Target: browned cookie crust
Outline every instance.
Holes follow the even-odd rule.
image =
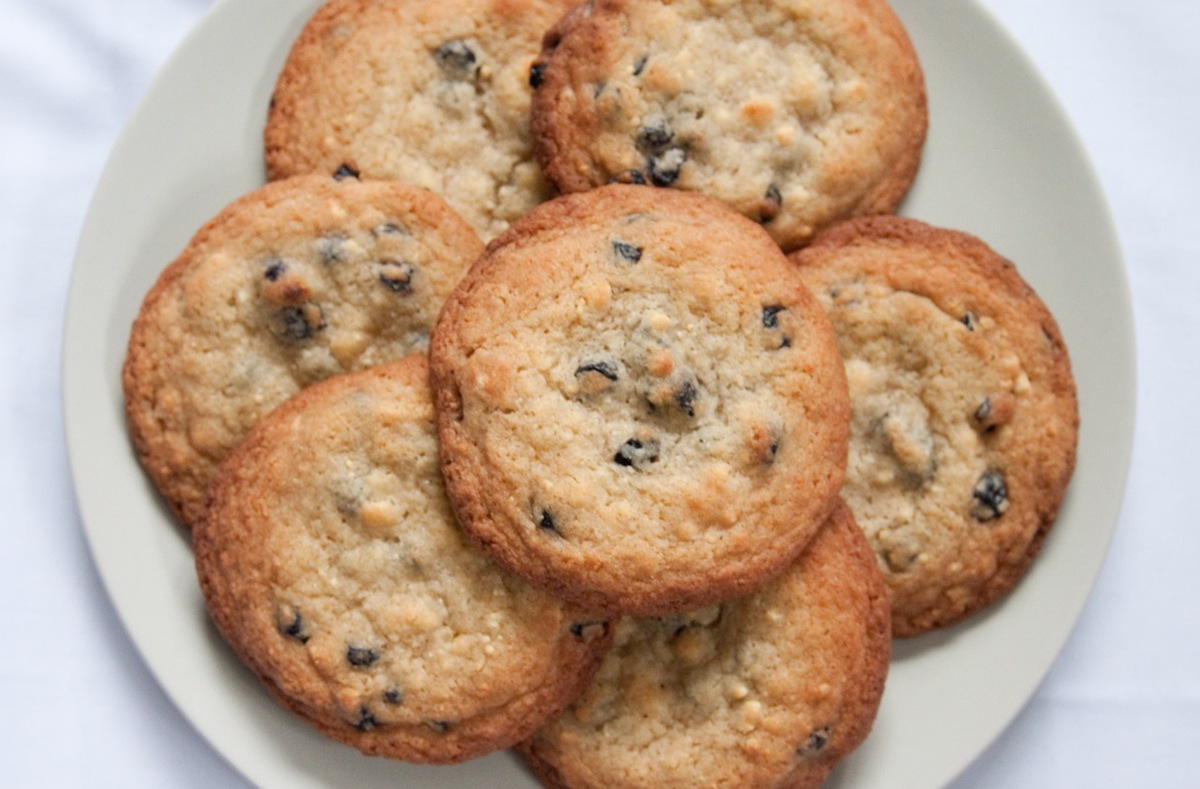
[[[573,0],[332,0],[317,10],[295,42],[277,81],[264,134],[267,171],[272,179],[313,171],[331,171],[345,162],[369,177],[395,178],[428,188],[442,196],[487,240],[550,193],[532,154],[529,130],[529,70],[544,31],[570,7]]]
[[[901,202],[917,172],[928,123],[924,79],[917,56],[899,19],[884,0],[676,0],[594,0],[578,7],[545,36],[542,54],[533,67],[534,96],[531,120],[536,154],[549,179],[563,192],[576,192],[612,181],[643,183],[711,194],[763,225],[786,251],[803,245],[820,229],[848,216],[892,212]]]
[[[977,238],[897,216],[854,220],[831,230],[792,258],[833,320],[847,368],[853,413],[848,479],[843,494],[873,544],[892,594],[894,633],[907,637],[953,623],[995,601],[1022,578],[1055,520],[1074,467],[1079,418],[1075,386],[1063,337],[1051,313],[1012,265]]]
[[[122,375],[129,430],[138,458],[176,515],[189,527],[201,515],[205,490],[214,467],[260,417],[301,388],[340,372],[361,369],[427,349],[428,335],[445,298],[482,247],[480,240],[440,198],[425,190],[393,182],[360,181],[342,172],[338,178],[314,174],[269,184],[234,201],[202,227],[149,291],[132,328]]]
[[[645,614],[678,612],[747,593],[786,567],[828,515],[843,481],[849,415],[843,368],[828,320],[779,249],[761,228],[710,197],[640,186],[614,185],[556,199],[535,209],[492,243],[450,298],[434,331],[430,353],[448,490],[465,529],[503,564],[545,589],[599,610]]]
[[[615,643],[590,687],[561,716],[519,747],[523,757],[546,786],[567,789],[738,787],[816,787],[867,737],[881,700],[891,649],[887,594],[870,548],[846,507],[841,505],[796,563],[770,585],[746,598],[668,619],[625,619],[618,625]]]
[[[219,468],[213,480],[210,511],[194,532],[197,571],[213,621],[237,653],[284,705],[332,738],[372,754],[420,762],[456,762],[513,745],[567,705],[595,671],[610,640],[608,624],[586,617],[502,570],[469,544],[457,527],[440,478],[433,408],[423,354],[362,372],[338,376],[307,389],[267,416]]]

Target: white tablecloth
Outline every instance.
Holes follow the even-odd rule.
[[[1024,48],[1055,90],[1084,142],[1108,196],[1127,262],[1135,305],[1139,355],[1138,428],[1126,500],[1107,562],[1077,628],[1038,692],[1010,728],[956,782],[954,787],[1200,787],[1200,616],[1196,612],[1200,522],[1189,498],[1198,481],[1196,383],[1200,378],[1200,243],[1196,181],[1200,179],[1200,7],[1194,0],[981,0]],[[151,677],[118,621],[89,555],[68,475],[61,418],[59,361],[66,290],[81,223],[109,150],[154,72],[212,0],[0,0],[0,257],[2,314],[8,316],[0,345],[0,498],[5,508],[0,546],[0,784],[8,786],[227,786],[245,783],[188,724]]]

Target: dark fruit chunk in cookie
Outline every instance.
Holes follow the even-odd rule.
[[[668,148],[660,154],[647,157],[646,162],[646,169],[650,182],[657,186],[670,186],[678,180],[681,169],[687,157],[686,152],[681,148]]]
[[[797,755],[801,757],[809,757],[814,756],[823,750],[829,739],[830,735],[830,731],[828,727],[823,727],[813,731],[802,746],[797,749]]]
[[[461,39],[454,39],[443,44],[435,51],[434,56],[439,66],[445,75],[452,79],[464,80],[473,78],[477,59],[475,52]]]
[[[615,240],[612,243],[613,249],[618,258],[633,263],[637,262],[642,258],[643,249],[635,245],[623,241]]]
[[[786,311],[787,308],[781,305],[767,305],[762,308],[762,324],[764,328],[771,329],[779,328],[778,317],[780,313]]]
[[[391,291],[397,293],[409,293],[412,289],[412,282],[415,271],[415,267],[406,262],[388,261],[382,261],[379,277],[380,281]]]
[[[619,374],[617,366],[614,362],[605,360],[584,362],[575,370],[575,376],[578,377],[592,373],[598,374],[604,378],[614,382],[618,380]]]
[[[368,647],[361,647],[352,645],[347,648],[346,658],[348,662],[355,667],[366,667],[371,665],[378,660],[380,656],[378,650]]]
[[[636,142],[638,149],[647,152],[657,152],[668,146],[674,137],[674,132],[660,119],[655,122],[641,127],[638,132]]]
[[[1004,476],[996,470],[988,470],[980,478],[973,491],[973,499],[972,514],[978,521],[985,522],[992,520],[1004,514],[1009,505],[1007,485]]]
[[[759,220],[764,224],[774,219],[780,212],[782,208],[782,196],[778,188],[775,184],[771,184],[768,188],[760,205],[759,210]]]
[[[303,643],[309,641],[309,635],[306,630],[306,624],[300,613],[289,606],[285,606],[278,611],[276,617],[276,623],[281,634]]]
[[[285,307],[278,313],[282,322],[281,336],[287,340],[298,341],[309,339],[317,332],[326,327],[324,316],[320,306],[311,302],[300,305]]]
[[[366,706],[364,705],[360,707],[358,720],[354,724],[355,728],[361,731],[369,731],[375,728],[378,724],[377,720]]]
[[[557,534],[558,532],[554,518],[550,512],[546,510],[542,510],[540,517],[537,523],[539,530],[552,532]]]
[[[361,176],[359,170],[346,163],[342,163],[335,171],[333,174],[333,179],[340,181],[347,178],[352,178],[357,179]]]
[[[542,83],[544,79],[544,74],[546,67],[546,63],[536,63],[531,66],[529,76],[529,85],[533,88],[538,88]]]
[[[283,261],[276,259],[269,261],[264,272],[264,278],[270,282],[275,282],[279,280],[287,270],[286,264]]]
[[[632,438],[624,442],[613,457],[614,462],[622,466],[639,468],[647,464],[655,462],[659,459],[660,446],[657,440],[648,438],[646,439]]]

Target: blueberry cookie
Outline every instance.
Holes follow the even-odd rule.
[[[168,503],[187,528],[199,517],[208,480],[217,463],[261,416],[301,388],[338,372],[361,369],[427,348],[429,332],[446,297],[483,246],[476,235],[437,195],[399,183],[360,181],[342,170],[337,176],[311,175],[270,184],[232,202],[200,230],[149,291],[132,328],[122,375],[127,419],[136,455]]]
[[[709,197],[640,186],[611,185],[541,204],[494,241],[452,294],[434,330],[430,352],[447,487],[465,529],[498,560],[540,587],[601,611],[647,614],[678,612],[749,592],[779,572],[799,553],[834,505],[845,471],[849,410],[843,367],[829,321],[786,258],[762,228]]]
[[[904,27],[885,0],[744,0],[595,0],[577,8],[548,32],[531,76],[537,87],[531,109],[535,151],[549,179],[563,192],[575,192],[612,181],[650,184],[712,194],[761,224],[786,251],[802,246],[821,228],[849,216],[891,212],[898,206],[915,177],[928,124],[923,72]]]
[[[1074,467],[1079,418],[1074,381],[1062,335],[1051,313],[1011,264],[974,237],[896,216],[853,220],[827,232],[794,257],[802,275],[832,317],[846,363],[853,412],[848,479],[843,493],[874,547],[891,592],[895,634],[907,637],[954,623],[998,599],[1022,578],[1055,519]]]
[[[624,619],[619,622],[614,644],[591,685],[560,717],[518,747],[544,785],[557,789],[692,788],[816,787],[867,737],[881,700],[891,651],[887,594],[869,546],[844,504],[838,508],[797,562],[763,590],[735,601],[664,619]]]
[[[345,162],[369,177],[396,178],[430,189],[446,199],[485,240],[503,230],[509,222],[548,196],[548,188],[533,157],[529,130],[530,66],[538,52],[541,35],[571,6],[573,0],[456,0],[447,3],[418,0],[331,0],[316,11],[295,42],[276,82],[264,135],[268,176],[273,179],[310,171],[330,171]]]
[[[366,371],[341,375],[305,390],[263,419],[214,474],[209,512],[194,531],[196,567],[211,617],[232,647],[283,704],[329,736],[368,753],[419,762],[456,762],[514,744],[563,709],[594,673],[610,640],[609,624],[585,616],[500,569],[466,541],[454,518],[440,477],[434,415],[423,353]]]

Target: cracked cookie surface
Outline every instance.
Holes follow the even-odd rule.
[[[264,134],[267,171],[271,179],[313,171],[330,171],[346,162],[368,177],[394,178],[425,187],[444,197],[484,239],[489,239],[550,193],[533,157],[529,130],[530,68],[542,35],[571,5],[571,0],[459,0],[455,2],[332,0],[317,10],[295,42],[277,80]]]
[[[306,389],[266,417],[219,468],[213,481],[210,510],[194,532],[197,573],[213,620],[234,649],[282,703],[330,737],[372,754],[418,762],[456,762],[514,744],[561,710],[593,674],[610,639],[609,626],[525,584],[470,545],[457,526],[441,480],[426,357],[419,354],[366,371],[338,376]]]
[[[201,228],[148,292],[132,328],[122,374],[127,420],[138,458],[176,515],[187,528],[202,514],[205,489],[214,467],[259,418],[299,389],[337,373],[361,369],[427,349],[428,336],[443,301],[483,246],[477,236],[441,199],[427,191],[395,182],[361,181],[343,171],[336,177],[309,175],[272,183],[234,201]]]
[[[797,562],[768,586],[746,598],[664,619],[626,618],[618,622],[614,645],[587,690],[559,717],[518,747],[544,785],[558,789],[657,787],[816,787],[867,736],[881,699],[891,650],[887,594],[869,546],[845,505],[839,506]]]
[[[853,413],[848,477],[843,494],[872,543],[892,594],[895,634],[907,637],[952,624],[997,600],[1023,577],[1055,519],[1074,468],[1078,428],[1078,405],[1068,354],[1060,330],[1048,309],[1010,263],[974,237],[901,217],[855,219],[831,230],[793,257],[808,284],[832,317],[846,364]]]
[[[823,227],[848,216],[892,212],[915,178],[928,122],[923,74],[907,34],[887,3],[877,0],[779,2],[775,0],[682,0],[678,2],[597,0],[577,7],[547,34],[535,70],[532,127],[535,149],[548,178],[563,192],[579,191],[612,181],[652,184],[714,195],[764,226],[786,251],[800,247]]]
[[[433,334],[430,353],[448,488],[463,526],[500,561],[541,587],[600,610],[643,613],[678,611],[745,593],[779,572],[803,547],[833,506],[844,476],[849,413],[844,371],[829,321],[781,252],[761,228],[712,198],[639,186],[613,185],[544,203],[495,240],[449,298]]]

